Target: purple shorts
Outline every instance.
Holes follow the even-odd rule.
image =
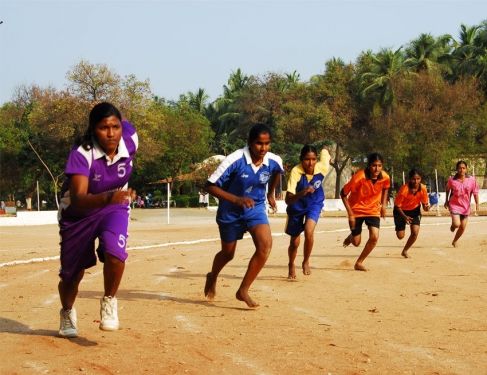
[[[101,262],[103,262],[105,253],[111,255],[124,262],[128,256],[126,248],[129,213],[127,207],[113,206],[109,206],[87,217],[74,221],[62,219],[59,221],[61,241],[60,243],[61,249],[60,255],[61,263],[61,267],[59,275],[64,281],[72,281],[78,274],[81,271],[96,265],[95,241],[98,237],[98,247],[96,251]]]

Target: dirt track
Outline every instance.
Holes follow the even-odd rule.
[[[312,261],[312,276],[299,275],[297,282],[287,281],[287,237],[282,235],[285,218],[271,218],[271,225],[275,234],[273,250],[266,266],[252,288],[252,295],[262,306],[251,311],[233,297],[252,253],[252,241],[246,238],[239,243],[236,257],[223,271],[218,281],[216,302],[206,302],[202,293],[204,277],[219,246],[218,233],[212,212],[194,209],[173,210],[172,225],[166,225],[166,210],[135,210],[130,229],[128,264],[118,297],[122,330],[111,333],[98,330],[99,300],[102,293],[102,269],[100,265],[89,270],[82,284],[77,302],[80,337],[70,340],[57,337],[59,303],[57,293],[58,259],[0,268],[0,374],[33,374],[46,373],[69,374],[297,374],[487,374],[487,293],[487,217],[472,217],[459,248],[452,248],[448,217],[425,217],[417,243],[410,251],[412,258],[405,260],[399,255],[404,243],[394,237],[392,217],[383,222],[378,246],[365,263],[372,271],[364,273],[351,270],[360,248],[342,248],[341,243],[347,231],[345,218],[323,217],[318,224]],[[0,228],[0,264],[16,260],[58,256],[57,226],[48,226]],[[196,243],[181,242],[203,240]]]

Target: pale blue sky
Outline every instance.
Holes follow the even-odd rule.
[[[240,67],[245,74],[284,73],[296,70],[304,80],[323,71],[325,61],[333,57],[340,57],[347,61],[354,61],[361,51],[369,49],[376,51],[383,47],[398,48],[424,32],[437,36],[448,32],[457,38],[461,23],[476,25],[487,19],[487,0],[431,0],[421,1],[393,0],[251,1],[214,0],[200,1],[71,0],[57,1],[33,0],[0,0],[0,20],[5,21],[0,26],[0,104],[10,100],[17,85],[35,83],[44,87],[50,85],[60,89],[66,87],[66,72],[82,59],[95,63],[104,63],[120,75],[135,74],[139,80],[149,79],[153,93],[168,99],[177,99],[179,94],[204,88],[213,100],[222,93],[222,88],[231,73]]]

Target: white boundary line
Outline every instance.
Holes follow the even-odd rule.
[[[173,246],[186,245],[220,241],[220,238],[210,238],[208,239],[203,239],[188,241],[170,242],[152,245],[128,247],[126,251],[137,250],[143,250],[155,248],[159,248]],[[4,263],[0,263],[0,268],[5,267],[26,264],[38,263],[55,260],[59,260],[60,255],[48,257],[27,259],[28,260],[16,260]],[[351,230],[347,228],[343,228],[341,229],[315,231],[316,234],[329,233],[348,232]],[[439,223],[422,223],[421,226],[430,226],[451,225],[450,221]],[[277,237],[286,236],[286,234],[282,232],[272,233],[272,237]],[[487,222],[487,220],[470,221],[470,224],[483,223]],[[394,225],[390,225],[386,226],[381,226],[382,229],[389,229],[394,228]],[[243,237],[244,240],[252,237],[248,234]]]

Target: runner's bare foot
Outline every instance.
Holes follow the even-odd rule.
[[[405,258],[410,258],[410,256],[407,251],[404,251],[400,254]]]
[[[348,247],[351,243],[351,235],[350,235],[346,237],[343,242],[343,246],[344,248]]]
[[[252,300],[248,294],[247,292],[244,292],[239,289],[236,293],[236,297],[237,299],[246,303],[248,307],[253,308],[258,307],[259,305],[259,304]]]
[[[354,268],[355,270],[360,271],[367,271],[367,268],[364,267],[363,264],[359,263],[355,263]]]
[[[216,294],[216,279],[214,279],[212,274],[211,272],[206,274],[206,280],[204,290],[205,296],[206,296],[208,300],[213,300]]]
[[[295,267],[294,263],[292,264],[288,264],[289,270],[288,275],[288,279],[292,280],[296,279],[296,274]]]
[[[311,275],[311,270],[308,262],[303,262],[302,264],[303,274],[306,275]]]
[[[457,247],[457,243],[454,241],[453,243],[452,241],[452,245],[455,249]]]

